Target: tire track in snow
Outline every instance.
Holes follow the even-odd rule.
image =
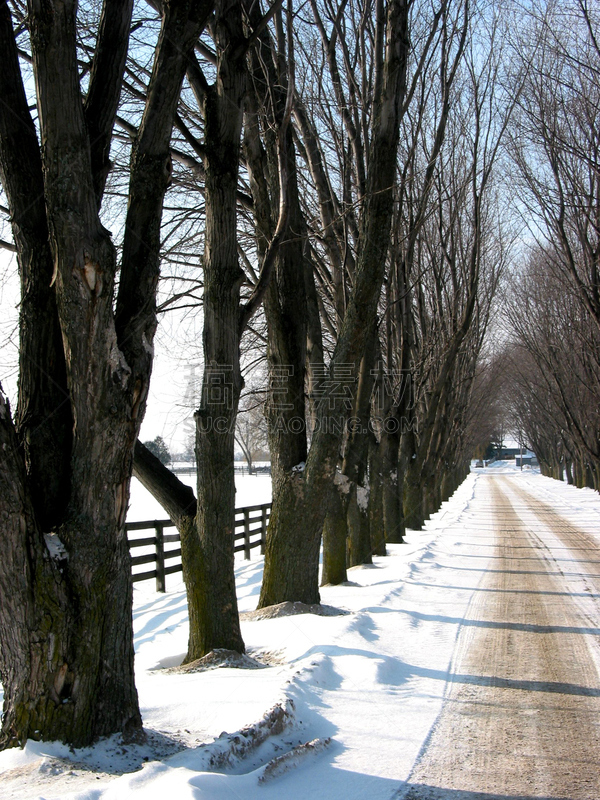
[[[600,796],[600,680],[589,645],[595,629],[569,593],[565,583],[564,537],[575,557],[571,569],[592,572],[583,568],[582,556],[593,561],[599,550],[596,540],[569,525],[552,508],[516,488],[511,478],[490,478],[497,521],[495,559],[481,586],[484,590],[472,603],[459,633],[446,701],[425,747],[399,797],[409,800],[510,800],[542,797],[546,800],[597,800]],[[544,531],[551,542],[561,541],[560,557],[544,541]],[[502,488],[514,490],[519,500],[517,509]]]

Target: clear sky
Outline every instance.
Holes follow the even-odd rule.
[[[182,451],[193,425],[194,396],[189,390],[190,379],[194,376],[193,366],[198,363],[198,353],[201,340],[201,320],[188,319],[184,322],[173,315],[165,315],[161,319],[155,342],[155,360],[146,415],[142,426],[141,437],[144,441],[161,435],[172,452]],[[5,393],[9,398],[12,408],[16,408],[18,372],[18,323],[19,287],[15,256],[6,250],[0,248],[0,382]],[[195,377],[199,378],[201,374],[197,368]]]

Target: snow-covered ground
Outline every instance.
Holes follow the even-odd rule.
[[[308,614],[267,619],[243,619],[242,630],[249,654],[263,665],[256,669],[221,668],[186,674],[167,670],[179,664],[186,650],[187,624],[185,593],[180,585],[161,596],[153,592],[153,581],[136,585],[134,614],[137,682],[145,727],[150,734],[149,744],[121,746],[116,739],[76,753],[54,743],[30,743],[23,749],[0,753],[0,795],[4,798],[57,798],[73,800],[215,800],[267,798],[342,800],[389,800],[401,789],[441,709],[459,628],[493,552],[493,523],[486,473],[511,471],[527,490],[558,506],[562,515],[586,530],[599,531],[600,496],[588,490],[578,490],[502,462],[486,469],[476,469],[421,532],[408,532],[406,544],[389,546],[389,556],[374,559],[374,565],[351,569],[347,585],[322,588],[322,602],[347,613],[331,616]],[[240,610],[255,609],[261,581],[262,558],[236,564]],[[269,501],[258,497],[260,478],[244,479],[258,482],[237,505]],[[157,512],[143,507],[137,518],[154,518]]]
[[[271,502],[271,476],[267,474],[251,475],[236,475],[236,508],[262,504]],[[164,519],[168,516],[157,501],[153,497],[141,484],[137,479],[133,478],[131,484],[130,502],[127,517],[129,522],[147,520]],[[190,486],[196,491],[196,474],[180,474],[176,476],[184,483]]]

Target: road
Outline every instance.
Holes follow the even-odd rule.
[[[565,520],[551,503],[527,491],[517,477],[482,474],[493,510],[494,551],[475,592],[457,638],[452,670],[443,708],[400,796],[405,800],[523,800],[528,797],[549,800],[600,800],[600,556],[597,538]],[[490,526],[488,517],[481,524],[488,536]]]

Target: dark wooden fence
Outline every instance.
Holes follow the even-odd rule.
[[[180,538],[171,519],[162,520],[131,522],[125,524],[132,561],[132,567],[150,564],[154,565],[151,570],[140,572],[133,572],[133,583],[155,578],[157,592],[166,592],[165,581],[166,575],[182,572]],[[244,552],[245,559],[250,559],[252,549],[260,547],[260,552],[264,553],[266,530],[272,504],[263,504],[236,509],[234,542],[234,552]],[[141,548],[152,551],[135,556],[134,551]],[[153,536],[135,536],[140,533],[149,530],[153,531]],[[165,533],[165,529],[173,529],[174,533]]]
[[[256,465],[251,469],[246,465],[238,463],[234,464],[234,470],[235,474],[260,476],[261,475],[271,475],[271,466],[267,464]],[[178,466],[170,468],[172,472],[179,475],[184,474],[189,475],[196,474],[197,469],[195,463],[191,463],[183,466]]]

